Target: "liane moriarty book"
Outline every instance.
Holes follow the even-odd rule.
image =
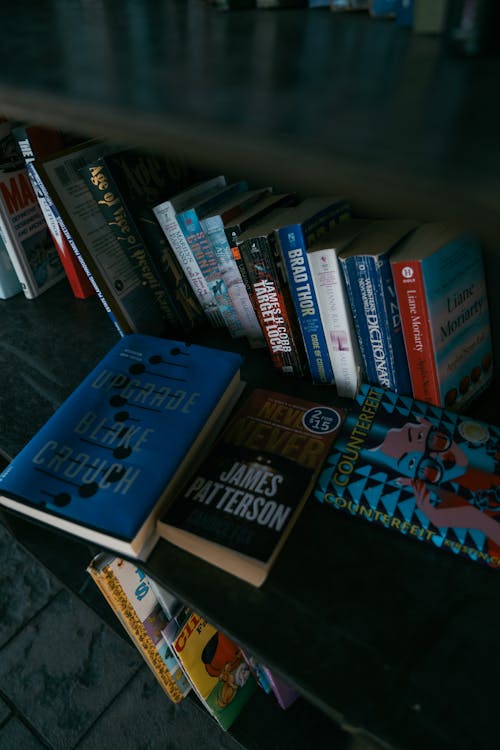
[[[40,521],[109,549],[121,555],[144,559],[158,540],[154,522],[189,470],[199,461],[241,391],[240,372],[241,356],[234,353],[141,334],[131,334],[119,340],[0,475],[0,504],[35,520]]]
[[[347,412],[341,432],[333,446],[314,492],[316,498],[326,505],[451,552],[496,568],[500,568],[500,427],[401,395],[379,387],[363,384],[352,408]]]

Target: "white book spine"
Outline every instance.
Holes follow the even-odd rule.
[[[189,244],[176,219],[176,211],[171,201],[166,201],[154,207],[154,213],[164,233],[205,313],[212,322],[220,324],[220,315],[215,298],[206,281],[197,262],[192,253]]]
[[[338,394],[344,397],[353,398],[359,389],[362,367],[360,353],[349,304],[336,251],[332,248],[318,250],[307,255],[319,308],[322,323],[332,364]]]

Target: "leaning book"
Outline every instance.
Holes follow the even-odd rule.
[[[256,683],[245,661],[240,647],[224,633],[186,605],[162,630],[163,638],[175,654],[201,703],[224,731],[229,729],[257,689]]]
[[[180,702],[189,692],[191,687],[174,653],[162,637],[162,631],[169,621],[155,595],[151,581],[141,568],[134,563],[106,553],[100,553],[94,557],[88,566],[87,571],[106,600],[150,669],[163,689],[174,703]]]
[[[363,384],[334,444],[314,492],[316,499],[331,508],[386,528],[407,537],[496,568],[500,567],[500,427],[401,395],[380,387]]]
[[[342,419],[342,411],[327,406],[264,389],[254,389],[227,425],[204,461],[190,477],[167,511],[158,522],[159,533],[165,539],[212,564],[256,586],[263,584],[294,525],[313,487]]]
[[[119,340],[0,475],[0,505],[125,556],[145,559],[157,540],[155,521],[172,495],[185,480],[185,475],[203,455],[203,450],[214,437],[241,390],[239,372],[241,357],[230,352],[139,334],[131,334]]]

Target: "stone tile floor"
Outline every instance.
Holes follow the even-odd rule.
[[[189,699],[176,706],[169,700],[131,643],[122,637],[91,608],[67,588],[22,546],[0,522],[0,750],[146,750],[200,748],[241,749],[240,743],[230,735],[219,730],[201,706]]]
[[[292,747],[307,750],[314,744],[313,736],[325,738],[321,744],[331,750],[377,750],[376,745],[355,739],[301,697],[287,712],[278,709],[274,699],[260,691],[252,698],[253,710],[241,714],[230,733],[223,732],[192,695],[175,706],[165,694],[131,642],[85,569],[93,554],[85,545],[66,544],[39,526],[0,516],[0,750],[288,750]],[[289,722],[289,712],[293,709],[294,720]]]

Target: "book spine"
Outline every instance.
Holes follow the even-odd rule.
[[[359,389],[361,370],[361,359],[351,315],[349,302],[343,284],[343,278],[340,268],[336,251],[332,248],[308,254],[312,277],[318,300],[318,304],[335,377],[335,383],[339,396],[353,398]]]
[[[346,291],[349,300],[353,322],[357,337],[361,358],[363,362],[365,379],[369,382],[374,376],[373,370],[370,370],[371,362],[366,350],[367,346],[367,338],[366,325],[360,293],[359,287],[357,282],[356,265],[354,257],[345,258],[339,257],[339,264],[343,274],[343,278]]]
[[[440,392],[433,348],[432,334],[430,328],[426,298],[420,263],[418,261],[407,260],[403,261],[393,261],[391,264],[399,309],[414,399],[436,405],[440,405]]]
[[[136,275],[130,273],[128,260],[101,212],[81,173],[81,169],[88,163],[101,156],[110,149],[109,145],[97,142],[87,146],[83,145],[61,155],[38,162],[38,170],[43,181],[50,193],[64,224],[68,231],[67,238],[73,238],[79,259],[83,258],[85,263],[118,323],[120,330],[126,334],[138,332],[143,321],[142,305],[144,292]]]
[[[387,346],[386,329],[383,321],[380,316],[380,308],[378,303],[382,294],[380,280],[377,276],[374,259],[366,256],[358,256],[353,258],[359,294],[358,298],[361,304],[359,315],[364,325],[360,325],[364,342],[365,364],[368,382],[387,388],[391,388],[393,383],[391,375],[391,353]]]
[[[0,184],[0,233],[25,295],[29,299],[35,298],[55,283],[64,277],[64,272],[29,178],[27,171],[24,167],[3,175]]]
[[[285,374],[303,376],[305,372],[304,361],[302,354],[301,341],[292,301],[287,289],[281,286],[274,263],[274,254],[267,237],[258,237],[244,241],[239,247],[242,258],[247,269],[249,280],[252,286],[252,301],[275,368]]]
[[[1,235],[0,236],[0,299],[7,299],[23,291],[19,279],[13,266]]]
[[[170,291],[171,297],[183,329],[187,333],[205,321],[205,315],[198,300],[166,238],[152,209],[147,219],[141,222],[141,232],[147,247],[150,251],[154,262],[167,287]]]
[[[85,299],[95,294],[95,289],[75,255],[74,251],[63,233],[57,219],[53,204],[49,199],[49,195],[42,185],[42,181],[33,162],[29,162],[27,166],[27,172],[38,200],[40,208],[47,224],[53,241],[74,296],[79,299]]]
[[[212,291],[209,287],[192,253],[186,238],[179,225],[176,216],[176,211],[171,201],[167,201],[154,207],[154,212],[164,233],[202,308],[210,323],[215,327],[224,327],[224,322]]]
[[[300,327],[313,382],[319,384],[333,384],[335,381],[333,369],[310,270],[306,249],[305,239],[300,225],[294,225],[280,228],[278,232],[279,240],[287,274],[290,289]]]
[[[123,328],[114,312],[111,308],[96,279],[89,267],[85,259],[82,255],[69,230],[62,218],[56,205],[53,200],[51,195],[41,177],[38,185],[52,211],[61,232],[70,247],[96,293],[96,294],[113,324],[121,337],[128,331]]]
[[[81,173],[104,218],[119,244],[128,263],[130,274],[136,277],[142,291],[142,317],[138,330],[155,335],[166,335],[181,328],[179,319],[170,299],[169,294],[157,272],[136,225],[121,195],[107,166],[101,161],[87,163],[82,169]]]
[[[190,248],[191,252],[214,295],[217,304],[226,326],[231,336],[237,338],[245,335],[237,314],[221,273],[211,244],[201,226],[199,218],[195,209],[189,209],[178,214],[177,219],[180,228],[183,233]]]
[[[200,224],[210,243],[216,259],[221,274],[239,320],[244,335],[247,339],[251,347],[265,346],[265,340],[247,289],[227,239],[222,218],[218,216],[214,216],[201,220]]]
[[[388,255],[382,255],[378,260],[372,259],[377,267],[377,276],[379,280],[379,295],[375,298],[380,312],[381,326],[387,341],[387,347],[390,352],[390,383],[389,388],[402,395],[411,395],[412,389],[401,322],[401,317],[398,304],[390,262]]]
[[[167,666],[161,657],[154,643],[137,614],[130,600],[112,569],[108,565],[99,570],[91,564],[87,570],[117,616],[145,661],[155,675],[158,681],[168,696],[175,703],[179,703],[185,696],[172,676]]]

